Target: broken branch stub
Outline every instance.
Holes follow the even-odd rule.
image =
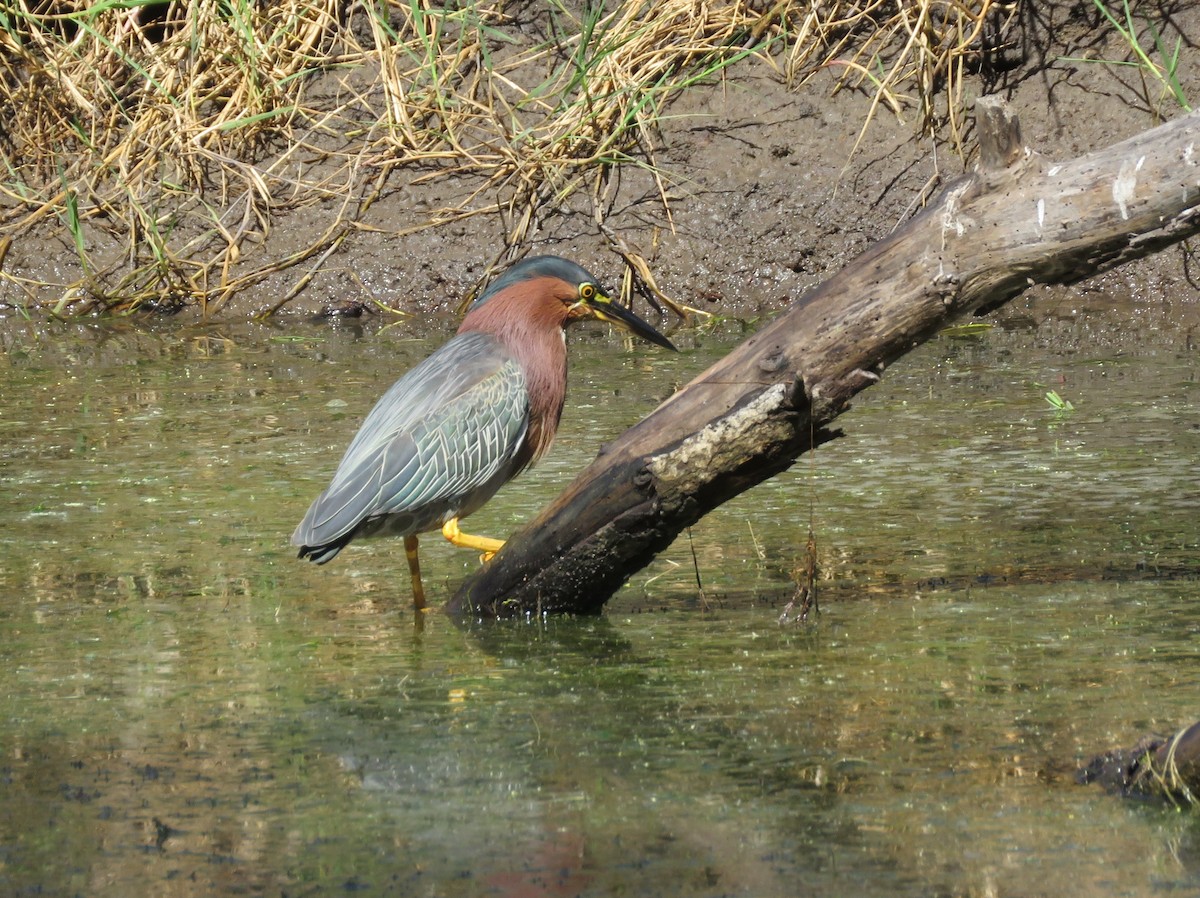
[[[838,435],[826,429],[859,391],[877,381],[884,368],[962,315],[1002,305],[1034,283],[1072,283],[1184,239],[1198,229],[1197,204],[1200,199],[1200,113],[1191,114],[1103,150],[1069,161],[1052,164],[1021,144],[1018,121],[1000,100],[980,99],[981,163],[973,173],[947,186],[936,202],[793,305],[617,439],[536,519],[512,537],[490,563],[466,581],[450,603],[450,611],[487,616],[548,612],[592,613],[685,528],[728,499],[790,466],[799,454]]]

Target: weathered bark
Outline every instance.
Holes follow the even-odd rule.
[[[859,391],[877,381],[884,368],[961,315],[997,307],[1036,283],[1072,283],[1184,239],[1200,228],[1196,205],[1200,198],[1200,113],[1187,116],[1099,152],[1066,162],[1051,163],[1023,145],[1016,121],[1001,101],[986,97],[977,104],[981,161],[975,172],[949,185],[931,206],[835,276],[798,299],[791,308],[697,378],[610,445],[539,517],[512,537],[494,560],[459,588],[450,610],[485,615],[597,611],[628,577],[710,509],[789,466],[804,451],[838,435],[825,428]]]

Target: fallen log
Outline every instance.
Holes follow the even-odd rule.
[[[666,401],[648,417],[619,437],[536,519],[512,536],[493,560],[465,582],[450,602],[449,611],[489,617],[537,613],[594,613],[633,574],[709,510],[790,466],[801,453],[840,435],[827,427],[861,390],[878,381],[885,367],[961,316],[999,307],[1036,283],[1070,284],[1183,240],[1200,229],[1200,113],[1190,114],[1110,147],[1070,161],[1052,162],[1025,147],[1015,115],[996,97],[977,102],[980,161],[974,172],[949,185],[932,205],[836,275],[802,296],[785,312]]]

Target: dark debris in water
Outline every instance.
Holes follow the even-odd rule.
[[[1178,806],[1196,806],[1200,788],[1200,721],[1180,730],[1172,737],[1146,735],[1131,748],[1111,750],[1095,757],[1076,774],[1078,784],[1097,783],[1109,790],[1127,797],[1162,798]]]
[[[313,321],[323,321],[358,318],[362,317],[367,311],[365,304],[354,299],[340,302],[327,304],[317,313],[311,317]]]

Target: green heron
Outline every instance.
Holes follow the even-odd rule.
[[[572,322],[592,318],[619,324],[650,342],[674,350],[671,342],[638,316],[611,301],[591,273],[563,258],[545,256],[526,259],[504,273],[471,305],[455,337],[401,377],[373,407],[347,449],[328,487],[318,496],[291,537],[301,557],[324,565],[354,539],[381,535],[403,536],[416,608],[425,605],[419,566],[417,534],[439,529],[452,544],[482,552],[485,560],[501,548],[504,541],[461,533],[458,522],[480,508],[506,483],[548,451],[559,425],[566,389],[565,327]]]

